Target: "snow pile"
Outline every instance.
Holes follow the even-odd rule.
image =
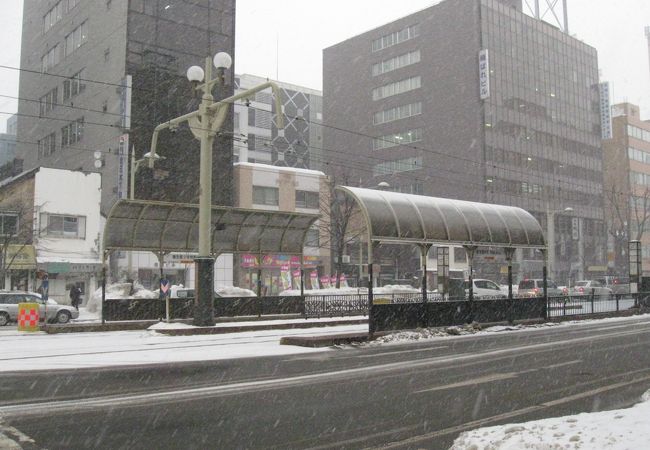
[[[146,289],[139,283],[135,282],[136,283],[115,283],[106,286],[105,299],[119,299],[138,298],[142,299],[149,298],[158,298],[158,294]],[[86,308],[89,312],[94,313],[101,312],[101,307],[102,289],[101,287],[95,291],[87,301]],[[133,294],[130,293],[133,288]]]
[[[153,325],[148,328],[148,330],[171,329],[178,329],[197,328],[193,325],[187,324],[179,322],[173,322],[169,323],[165,322],[160,322],[158,323]]]
[[[362,293],[365,294],[367,293],[367,289],[363,288],[353,288],[349,287],[347,288],[343,288],[307,289],[304,290],[304,294],[309,296],[313,296],[338,295],[349,295]],[[283,291],[278,294],[278,296],[300,296],[300,289],[289,289]]]
[[[462,433],[455,441],[450,450],[482,450],[519,449],[544,450],[576,448],[622,450],[647,448],[650,441],[650,390],[642,396],[641,402],[627,409],[578,414],[578,415],[538,420],[524,423],[486,427]]]
[[[217,286],[215,292],[222,297],[255,297],[257,296],[255,292],[249,289],[242,288],[230,286]]]
[[[417,293],[421,293],[421,289],[415,288],[409,285],[386,285],[386,286],[374,288],[373,290],[373,294],[384,294],[382,295],[391,294]]]

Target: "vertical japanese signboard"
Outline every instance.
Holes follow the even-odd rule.
[[[489,61],[489,54],[487,49],[484,49],[479,52],[479,77],[480,99],[484,100],[490,97],[490,84]]]
[[[128,176],[127,171],[128,152],[129,136],[127,133],[120,136],[119,142],[118,153],[117,190],[117,196],[119,200],[127,197],[127,180]]]
[[[599,84],[600,96],[600,104],[601,126],[601,135],[602,139],[612,139],[612,124],[611,117],[610,94],[609,82],[604,82]]]

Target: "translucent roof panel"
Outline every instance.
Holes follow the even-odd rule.
[[[148,201],[144,200],[120,200],[112,208],[107,219],[104,235],[104,249],[108,251],[117,250],[136,250],[158,252],[196,252],[198,248],[198,205]],[[212,250],[215,254],[232,252],[302,254],[304,238],[308,229],[318,219],[318,215],[313,214],[245,209],[221,206],[212,206]]]
[[[342,186],[337,188],[353,198],[360,208],[366,219],[370,240],[377,242],[394,243],[430,243],[485,246],[544,248],[545,244],[542,228],[535,218],[525,210],[515,207],[457,200],[397,193],[368,189]]]

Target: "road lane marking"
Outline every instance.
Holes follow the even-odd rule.
[[[591,342],[634,334],[650,333],[650,329],[606,334],[549,342],[489,351],[480,353],[469,353],[430,358],[414,361],[403,361],[335,371],[304,375],[285,378],[260,380],[197,388],[181,389],[144,394],[106,396],[92,398],[0,406],[0,415],[13,416],[27,416],[76,411],[95,410],[113,406],[136,406],[201,399],[217,396],[250,393],[264,390],[285,388],[322,382],[349,381],[351,376],[363,374],[375,375],[394,371],[409,370],[443,364],[525,352],[527,350],[538,350],[563,345],[574,345],[578,342],[585,341]]]
[[[420,393],[437,391],[456,388],[471,385],[475,385],[489,383],[494,381],[498,381],[515,378],[519,375],[515,372],[511,372],[509,373],[500,373],[487,375],[480,377],[472,379],[449,384],[437,386],[435,387],[414,391],[410,394],[416,394]]]

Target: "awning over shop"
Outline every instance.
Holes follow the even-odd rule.
[[[198,248],[198,205],[138,200],[120,200],[112,208],[107,219],[104,235],[104,249],[109,252],[114,250],[164,252],[196,252]],[[212,252],[216,255],[223,253],[243,253],[262,254],[267,253],[302,254],[304,239],[308,230],[319,216],[315,214],[246,209],[222,206],[212,206]]]
[[[55,256],[38,256],[37,259],[38,268],[46,272],[62,274],[67,273],[95,273],[101,269],[101,262],[99,259],[89,258],[75,258]]]
[[[398,193],[360,188],[342,186],[337,188],[353,198],[357,203],[366,219],[370,242],[395,243],[433,244],[477,246],[544,248],[545,244],[542,228],[533,216],[522,208]]]
[[[36,270],[36,264],[35,249],[33,245],[21,244],[9,244],[7,247],[6,257],[7,269],[12,270]]]

